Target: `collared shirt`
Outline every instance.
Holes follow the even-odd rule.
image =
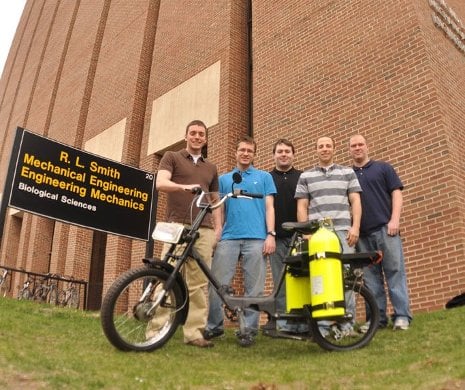
[[[267,172],[253,168],[255,167],[251,166],[245,171],[241,171],[237,168],[219,177],[220,193],[224,194],[232,191],[233,185],[233,175],[236,171],[242,175],[242,181],[238,184],[234,184],[234,189],[240,189],[250,193],[263,194],[263,198],[246,199],[236,198],[230,198],[225,203],[225,221],[222,234],[222,240],[244,239],[266,239],[267,234],[266,217],[266,196],[276,194],[276,189],[271,175]]]
[[[362,167],[353,167],[363,191],[361,195],[362,209],[362,214],[360,230],[360,236],[365,236],[380,229],[388,223],[391,218],[392,210],[392,192],[397,189],[403,190],[403,185],[399,177],[393,167],[387,162],[371,160]]]
[[[216,166],[203,157],[199,157],[196,163],[186,149],[176,152],[169,151],[165,153],[160,162],[158,170],[168,170],[171,174],[171,180],[176,183],[183,184],[199,184],[205,192],[217,192],[219,187],[218,180],[218,175]],[[199,210],[194,204],[192,210],[191,207],[194,195],[189,192],[172,192],[166,193],[167,201],[166,217],[168,222],[174,222],[190,224],[193,218],[198,214]],[[211,214],[207,214],[201,226],[212,227]]]
[[[296,199],[309,199],[308,216],[308,220],[319,220],[325,218],[331,218],[333,222],[335,230],[349,230],[351,226],[350,204],[348,194],[355,192],[363,192],[352,168],[334,164],[326,169],[318,166],[303,172],[300,177],[297,186],[295,195]]]

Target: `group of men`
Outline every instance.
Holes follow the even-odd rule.
[[[194,120],[187,125],[185,134],[186,148],[178,152],[166,152],[160,163],[156,183],[157,190],[167,193],[167,221],[189,224],[191,212],[192,188],[201,187],[204,191],[226,193],[231,191],[234,175],[241,174],[241,182],[235,187],[247,192],[263,194],[263,199],[228,199],[223,206],[214,210],[211,217],[205,219],[195,247],[222,286],[229,285],[234,277],[239,259],[243,271],[245,296],[259,296],[263,294],[266,274],[266,262],[269,257],[273,283],[278,283],[290,242],[290,233],[282,229],[281,224],[288,221],[305,221],[330,217],[341,243],[343,253],[380,250],[384,253],[383,263],[365,269],[364,276],[365,283],[375,296],[381,313],[380,327],[388,326],[387,305],[384,281],[385,278],[393,310],[393,329],[408,329],[412,316],[410,312],[404,261],[399,230],[403,186],[393,167],[387,163],[369,159],[367,142],[362,135],[351,136],[349,143],[349,151],[353,159],[353,167],[345,167],[334,163],[335,143],[331,137],[320,137],[316,142],[318,166],[303,172],[294,168],[295,147],[289,140],[279,139],[273,146],[274,169],[270,172],[256,169],[253,164],[256,151],[256,142],[246,135],[236,142],[236,168],[218,177],[217,167],[202,156],[202,149],[207,143],[208,128],[201,120]],[[224,335],[224,320],[221,300],[215,290],[210,288],[207,301],[204,291],[208,281],[195,262],[188,262],[184,271],[190,299],[188,315],[183,327],[184,343],[203,348],[213,347],[212,339]],[[237,334],[239,345],[246,347],[252,345],[259,328],[259,312],[247,309],[244,314],[245,326]],[[298,331],[285,322],[270,319],[267,328],[288,331]],[[278,293],[277,312],[285,312],[285,286]]]

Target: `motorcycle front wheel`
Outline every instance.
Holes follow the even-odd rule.
[[[164,292],[164,285],[170,274],[162,270],[146,267],[128,271],[116,280],[108,291],[102,303],[101,310],[101,322],[104,333],[113,346],[123,351],[141,351],[150,352],[163,346],[175,333],[182,320],[183,310],[187,310],[186,303],[183,298],[179,284],[175,282],[170,290]],[[154,301],[161,300],[158,306],[154,308]]]

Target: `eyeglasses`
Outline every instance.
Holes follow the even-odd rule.
[[[254,150],[250,149],[242,148],[240,149],[238,149],[237,152],[241,154],[247,153],[252,154],[254,154]]]

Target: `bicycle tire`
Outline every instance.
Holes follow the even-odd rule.
[[[11,279],[8,274],[5,277],[1,276],[0,277],[0,296],[6,297],[11,287]]]
[[[73,288],[69,293],[69,295],[67,298],[66,306],[70,308],[76,309],[79,308],[79,303],[80,299],[79,294],[77,290]]]
[[[59,303],[59,295],[58,291],[56,287],[51,287],[51,288],[47,296],[47,301],[49,304],[56,305]]]
[[[66,292],[63,290],[59,290],[58,297],[57,305],[58,304],[60,306],[65,306],[66,302]]]
[[[112,284],[104,298],[101,308],[101,323],[105,335],[112,345],[123,351],[139,351],[149,352],[160,348],[173,336],[183,317],[183,310],[187,310],[186,304],[183,300],[180,285],[175,281],[171,290],[167,291],[160,305],[153,314],[148,314],[147,310],[159,294],[162,287],[168,278],[170,274],[162,270],[145,267],[137,269],[130,270],[123,274]],[[141,297],[145,290],[146,296],[142,301]]]
[[[6,297],[8,292],[8,288],[2,284],[1,286],[0,284],[0,296],[2,297]]]
[[[346,295],[352,293],[354,298],[356,310],[353,321],[350,325],[347,320],[339,320],[323,321],[320,319],[311,318],[310,324],[313,340],[321,347],[326,350],[339,352],[359,349],[366,346],[373,338],[378,328],[380,315],[376,301],[372,293],[364,286],[356,283],[353,287],[346,286]],[[366,322],[369,316],[370,321]]]
[[[18,300],[30,300],[33,298],[32,294],[30,290],[26,288],[27,289],[21,289],[18,294]]]
[[[43,302],[46,300],[46,296],[44,293],[44,287],[41,285],[35,289],[33,295],[32,299],[36,301],[40,301]]]

